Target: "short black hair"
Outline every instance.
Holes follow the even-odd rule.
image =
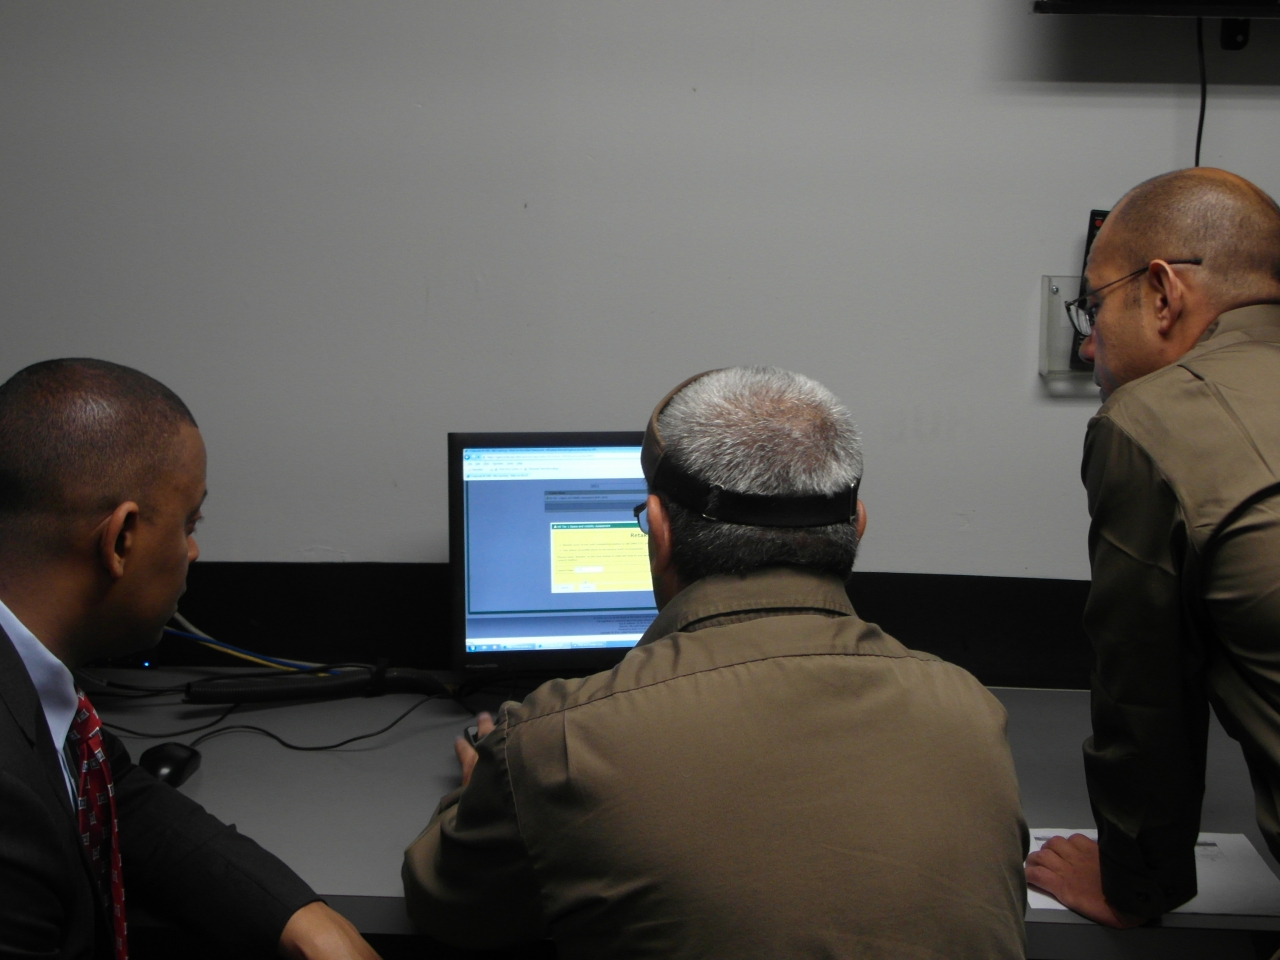
[[[70,358],[44,361],[24,368],[0,386],[0,546],[27,551],[37,544],[14,542],[46,538],[66,523],[132,499],[145,509],[153,481],[167,474],[177,454],[174,440],[184,425],[197,426],[184,401],[162,383],[136,369],[97,359]]]

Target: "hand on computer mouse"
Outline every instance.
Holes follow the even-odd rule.
[[[462,775],[462,784],[464,788],[469,782],[472,771],[478,759],[478,755],[475,749],[467,741],[465,737],[460,736],[455,739],[455,751],[461,767]],[[481,712],[477,718],[477,740],[484,737],[493,730],[495,725],[492,716],[487,712]]]

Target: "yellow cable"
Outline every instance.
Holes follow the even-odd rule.
[[[285,672],[297,672],[295,668],[285,666],[255,657],[251,655],[227,649],[221,645],[197,641],[202,645],[227,655]]]

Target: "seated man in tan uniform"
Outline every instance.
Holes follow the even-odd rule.
[[[1225,171],[1200,168],[1169,173],[1141,184],[1123,198],[1097,234],[1085,272],[1090,294],[1073,307],[1089,333],[1080,354],[1092,361],[1106,402],[1087,428],[1082,472],[1089,499],[1092,582],[1084,621],[1097,655],[1093,684],[1093,735],[1085,744],[1085,769],[1099,833],[1097,844],[1081,836],[1053,841],[1028,860],[1027,879],[1087,917],[1114,926],[1132,926],[1176,907],[1196,894],[1195,849],[1204,784],[1209,703],[1244,751],[1254,785],[1259,825],[1273,854],[1280,857],[1280,417],[1280,208],[1257,187]]]
[[[933,656],[912,652],[854,613],[844,590],[866,515],[857,494],[863,463],[851,416],[826,389],[805,377],[769,368],[734,368],[695,376],[658,404],[641,454],[650,493],[638,518],[647,530],[658,616],[639,643],[612,671],[581,679],[552,681],[483,723],[477,752],[460,743],[464,787],[444,798],[429,825],[407,851],[403,873],[409,912],[421,931],[455,944],[489,948],[550,935],[561,958],[1011,958],[1024,956],[1022,859],[1027,841],[1001,706],[970,674]]]

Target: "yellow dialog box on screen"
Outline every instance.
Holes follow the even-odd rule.
[[[553,593],[642,591],[652,591],[646,536],[634,522],[550,523],[551,551],[551,589]]]

